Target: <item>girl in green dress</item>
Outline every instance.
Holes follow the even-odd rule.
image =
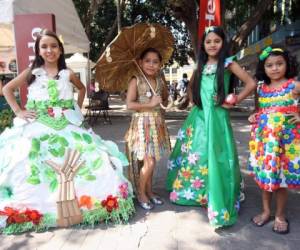
[[[256,86],[254,80],[234,61],[234,57],[229,57],[228,46],[223,30],[219,27],[209,27],[203,36],[198,61],[198,67],[196,79],[191,88],[194,106],[179,132],[176,143],[168,163],[167,188],[170,192],[170,201],[180,205],[192,205],[208,207],[208,217],[211,224],[217,227],[232,225],[236,222],[238,209],[241,177],[237,153],[230,122],[228,110],[248,96]],[[230,80],[231,72],[245,83],[245,88],[237,95],[228,95],[230,88]]]

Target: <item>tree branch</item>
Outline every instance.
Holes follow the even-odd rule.
[[[264,0],[262,1],[258,1],[256,8],[255,6],[254,14],[250,16],[246,22],[244,23],[233,37],[231,42],[232,42],[231,46],[233,54],[239,51],[243,45],[245,41],[255,27],[261,20],[263,16],[264,13],[272,6],[273,0]]]
[[[100,6],[106,1],[104,0],[91,0],[89,8],[86,15],[84,19],[84,25],[86,33],[89,39],[91,36],[91,24],[98,10],[99,6]]]
[[[170,9],[173,16],[179,20],[183,21],[185,24],[190,35],[192,45],[195,57],[196,58],[197,51],[198,37],[198,19],[197,15],[198,5],[196,1],[186,0],[168,0],[168,5]]]

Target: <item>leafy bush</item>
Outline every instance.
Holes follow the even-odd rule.
[[[0,111],[0,133],[4,131],[3,130],[7,127],[11,127],[13,122],[14,114],[12,110],[10,109],[4,109]]]

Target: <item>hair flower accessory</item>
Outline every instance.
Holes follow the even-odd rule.
[[[61,35],[59,35],[58,38],[61,43],[64,44],[63,36]]]
[[[272,52],[283,52],[281,53],[285,52],[280,48],[273,48],[269,46],[265,48],[259,56],[259,60],[261,60],[261,61],[266,59],[270,54]]]
[[[213,30],[217,27],[215,26],[209,26],[205,28],[205,34],[208,34],[210,32],[215,31]]]

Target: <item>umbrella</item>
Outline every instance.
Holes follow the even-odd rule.
[[[110,92],[126,90],[127,88],[128,82],[133,75],[140,74],[144,75],[137,63],[141,53],[146,49],[150,47],[157,49],[163,57],[162,63],[167,63],[173,52],[174,39],[170,31],[165,27],[159,24],[150,24],[140,23],[129,27],[124,27],[114,40],[110,43],[104,52],[100,57],[96,65],[96,80],[100,83],[100,87],[105,90]],[[156,94],[149,83],[148,83],[153,93]],[[146,80],[148,79],[144,76]]]

